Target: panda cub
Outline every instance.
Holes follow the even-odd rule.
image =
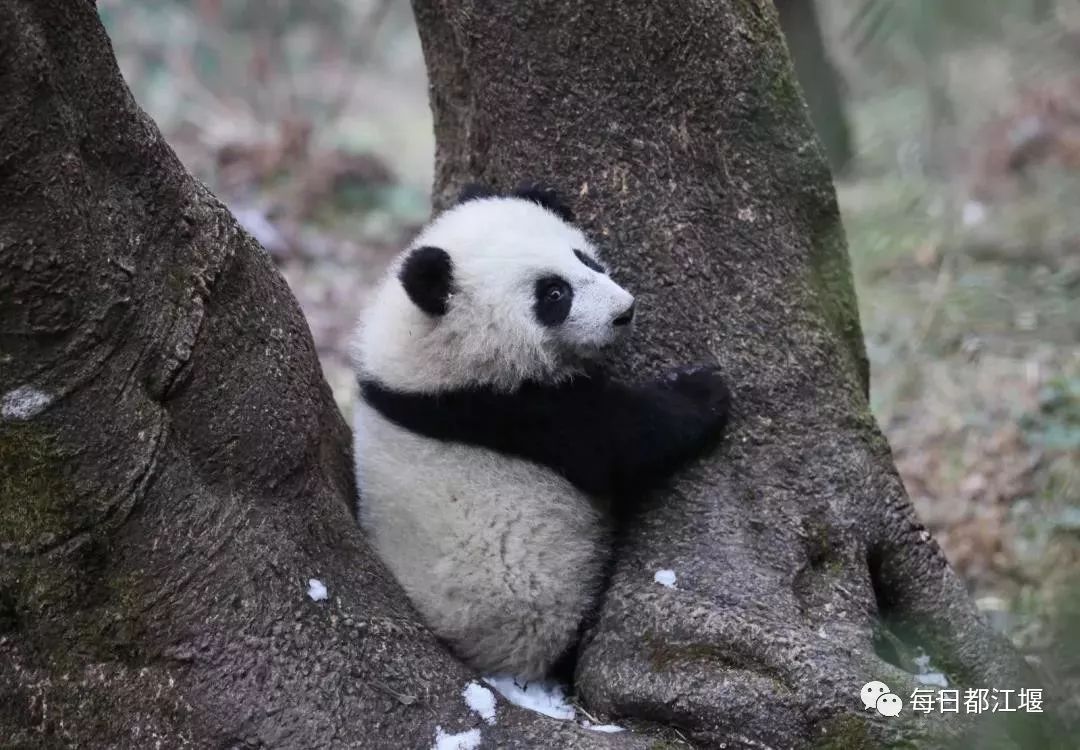
[[[553,192],[530,187],[505,196],[473,188],[454,206],[434,219],[399,257],[375,291],[359,323],[352,350],[361,394],[355,412],[355,453],[359,494],[359,520],[377,553],[398,580],[429,627],[464,660],[483,673],[541,679],[574,648],[582,621],[596,604],[612,549],[614,524],[631,502],[717,439],[728,418],[728,391],[714,368],[686,368],[650,384],[628,385],[607,378],[596,366],[601,353],[628,333],[635,314],[634,298],[607,274],[594,248]]]

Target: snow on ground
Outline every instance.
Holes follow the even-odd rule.
[[[593,731],[608,733],[613,733],[625,731],[625,728],[613,724],[595,725],[585,720],[581,725]]]
[[[51,403],[53,397],[48,394],[28,385],[23,385],[6,393],[0,402],[0,416],[5,419],[18,421],[30,419],[35,416]]]
[[[677,579],[675,571],[666,569],[657,571],[654,576],[654,581],[659,584],[668,588],[676,588],[675,584]]]
[[[455,734],[450,734],[443,731],[442,728],[437,726],[435,740],[431,750],[474,750],[479,747],[481,740],[481,733],[479,729],[473,729],[463,732]]]
[[[946,688],[950,685],[945,674],[935,669],[930,661],[930,656],[924,653],[919,656],[915,657],[914,661],[919,673],[914,676],[919,684]]]
[[[536,680],[520,684],[511,676],[488,676],[483,680],[513,704],[557,719],[570,720],[575,718],[575,709],[567,702],[564,685],[548,680]]]
[[[495,724],[496,708],[496,703],[493,692],[474,681],[467,684],[463,691],[463,697],[468,708],[476,713],[489,724]]]
[[[566,697],[566,686],[553,680],[536,680],[528,682],[520,681],[510,676],[489,676],[482,679],[513,704],[560,720],[575,720],[576,710]],[[470,699],[469,694],[472,688],[484,690],[491,701],[490,709],[492,718],[488,722],[493,724],[495,711],[494,696],[476,683],[470,683],[465,690],[466,703],[487,720],[486,715],[477,708]],[[598,725],[582,718],[579,725],[593,731],[611,733],[626,731],[624,727],[611,724]]]
[[[324,583],[317,579],[313,578],[308,580],[308,588],[307,595],[314,601],[322,601],[328,599],[328,594],[327,589]]]

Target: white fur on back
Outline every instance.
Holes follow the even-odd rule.
[[[537,204],[513,198],[488,198],[466,202],[438,216],[394,263],[368,304],[354,338],[353,357],[357,371],[400,390],[430,392],[484,383],[509,390],[526,379],[547,381],[565,378],[577,372],[582,357],[595,355],[595,347],[610,343],[617,333],[610,320],[631,304],[633,297],[605,275],[591,270],[573,255],[575,249],[595,259],[597,251],[580,230]],[[427,245],[443,248],[452,257],[454,285],[446,316],[430,317],[412,303],[396,276],[408,251]],[[548,274],[562,276],[575,288],[569,319],[555,329],[542,327],[534,318],[533,301],[535,279]]]
[[[361,401],[356,408],[357,434],[364,437],[357,451],[357,471],[363,488],[359,519],[380,558],[387,564],[431,630],[449,643],[462,658],[485,673],[509,673],[528,679],[542,677],[560,655],[576,641],[578,624],[597,598],[609,541],[607,526],[585,496],[565,480],[545,468],[479,448],[428,439],[395,426]]]

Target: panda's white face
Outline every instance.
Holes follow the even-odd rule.
[[[392,388],[429,392],[473,385],[491,385],[510,389],[526,380],[557,381],[579,371],[581,366],[628,332],[633,318],[634,298],[605,273],[594,247],[579,229],[539,204],[511,196],[468,200],[437,217],[401,256],[378,288],[360,324],[353,352],[360,374],[375,378]]]

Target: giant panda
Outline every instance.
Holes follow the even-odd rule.
[[[613,528],[635,500],[720,436],[728,417],[729,393],[715,367],[681,368],[654,382],[630,386],[607,377],[600,366],[603,353],[629,333],[635,313],[635,298],[608,275],[593,245],[572,221],[572,214],[550,189],[528,187],[506,195],[474,187],[425,227],[393,264],[367,303],[353,340],[353,361],[360,389],[354,419],[359,521],[374,549],[399,582],[430,629],[476,670],[528,680],[544,677],[574,649],[581,624],[597,602],[613,543]]]

